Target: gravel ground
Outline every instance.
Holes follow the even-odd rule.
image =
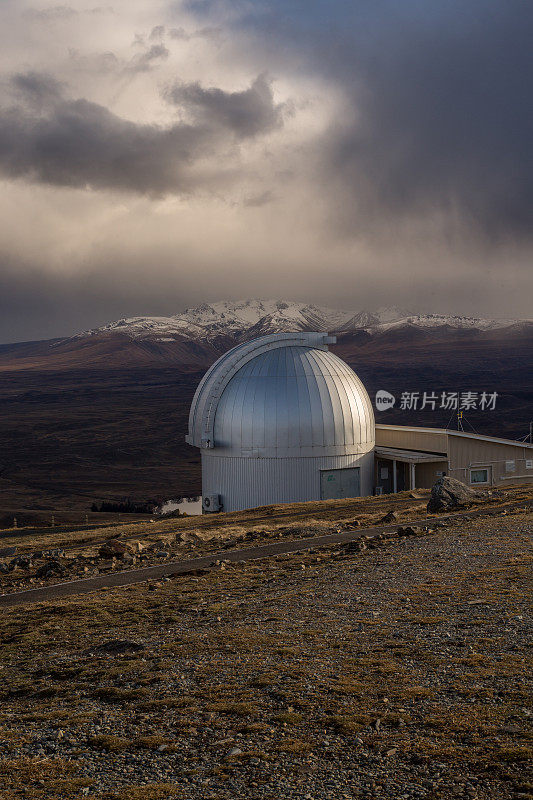
[[[225,567],[201,574],[4,612],[0,626],[3,654],[0,717],[0,783],[5,784],[2,799],[94,797],[111,800],[171,798],[303,798],[309,800],[352,798],[480,798],[533,798],[530,687],[531,666],[525,657],[531,640],[531,514],[510,514],[456,524],[436,533],[387,542],[362,551],[348,547]]]

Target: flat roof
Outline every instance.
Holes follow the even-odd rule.
[[[375,428],[384,429],[425,433],[443,434],[503,444],[527,448],[533,450],[533,444],[523,442],[485,435],[449,429],[435,428],[429,428],[413,426],[390,425],[384,424],[376,424]]]
[[[447,455],[443,454],[435,454],[418,451],[405,450],[398,448],[393,448],[376,446],[375,451],[376,455],[383,457],[389,460],[398,460],[412,463],[433,462],[449,461]]]

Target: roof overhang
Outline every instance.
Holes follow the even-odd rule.
[[[375,450],[376,456],[389,460],[394,460],[409,463],[431,463],[447,461],[447,456],[443,454],[439,455],[434,453],[430,453],[377,446],[376,445]]]

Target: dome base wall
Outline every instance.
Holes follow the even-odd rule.
[[[373,447],[365,453],[354,455],[325,456],[301,458],[266,458],[226,457],[202,452],[202,490],[204,496],[216,494],[220,495],[223,510],[227,512],[243,510],[265,505],[322,500],[321,471],[340,469],[359,468],[360,496],[372,495],[374,476],[374,456]]]

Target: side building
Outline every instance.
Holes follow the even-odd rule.
[[[533,483],[533,445],[507,439],[454,430],[392,425],[376,424],[375,472],[375,485],[377,493],[388,493],[414,488],[430,488],[439,476],[446,475],[456,478],[473,487],[507,486],[524,483]]]

